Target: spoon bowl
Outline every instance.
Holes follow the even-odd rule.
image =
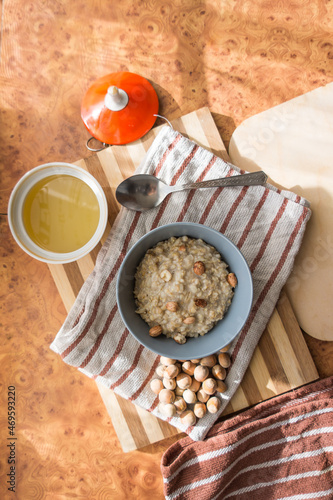
[[[134,175],[124,180],[116,189],[116,198],[119,203],[130,210],[141,211],[146,211],[156,207],[163,201],[166,196],[174,192],[194,189],[218,187],[223,187],[261,185],[266,183],[267,179],[267,175],[261,171],[200,182],[180,185],[169,186],[155,176],[147,174],[140,174]]]

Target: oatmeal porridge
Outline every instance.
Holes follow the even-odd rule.
[[[237,282],[236,276],[228,271],[228,265],[224,262],[216,249],[202,240],[183,236],[178,238],[172,237],[165,241],[159,242],[155,247],[148,250],[137,268],[135,279],[134,294],[137,307],[136,311],[150,327],[149,334],[154,337],[163,334],[181,344],[185,343],[188,337],[196,337],[204,335],[224,316],[231,302]]]

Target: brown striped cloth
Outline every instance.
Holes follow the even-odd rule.
[[[281,290],[292,269],[310,213],[308,202],[290,191],[280,191],[269,185],[245,187],[222,188],[185,191],[171,194],[156,208],[146,212],[135,212],[122,208],[103,247],[98,256],[94,270],[84,284],[65,322],[50,347],[60,355],[66,363],[76,367],[85,374],[101,382],[118,394],[167,421],[196,440],[202,439],[224,409],[239,385],[261,335],[273,311]],[[127,252],[139,238],[154,228],[176,221],[188,221],[204,224],[225,234],[241,250],[251,269],[254,285],[254,300],[252,310],[245,326],[232,346],[232,362],[226,381],[228,389],[221,397],[221,408],[218,414],[208,414],[193,427],[187,429],[178,418],[167,419],[158,412],[158,399],[150,389],[149,383],[159,362],[159,357],[136,341],[123,324],[116,304],[116,283],[118,270]],[[150,173],[170,184],[195,182],[240,174],[238,169],[166,125],[160,130],[136,173]]]
[[[259,404],[235,417],[214,425],[203,442],[194,442],[188,437],[173,444],[162,457],[161,467],[164,483],[164,492],[167,500],[229,500],[247,500],[251,498],[257,500],[300,500],[321,499],[332,500],[333,493],[333,376],[313,383]]]

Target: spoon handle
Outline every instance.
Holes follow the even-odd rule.
[[[187,184],[179,186],[179,188],[184,189],[192,189],[214,187],[239,186],[262,185],[266,183],[268,176],[262,171],[255,172],[229,177],[225,177],[220,179],[216,179],[200,182]]]

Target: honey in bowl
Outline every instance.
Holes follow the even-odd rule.
[[[22,211],[24,227],[30,239],[37,245],[47,251],[59,253],[66,253],[75,251],[84,246],[93,236],[99,223],[100,211],[98,200],[93,190],[83,181],[77,177],[65,174],[55,174],[41,179],[29,190],[24,201]]]

